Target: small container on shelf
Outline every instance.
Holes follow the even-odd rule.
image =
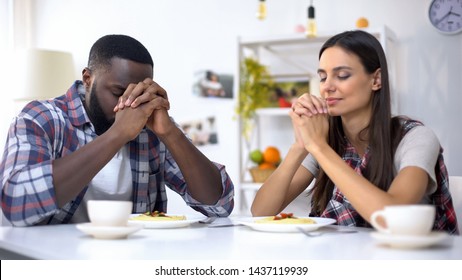
[[[254,183],[261,183],[265,182],[268,177],[273,173],[275,169],[261,169],[257,167],[254,167],[249,169],[251,175]]]

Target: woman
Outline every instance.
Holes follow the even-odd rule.
[[[370,227],[369,220],[372,213],[388,205],[407,204],[434,204],[437,210],[434,229],[447,231],[452,234],[458,234],[456,218],[448,188],[448,176],[438,139],[432,131],[417,121],[402,117],[391,117],[390,92],[387,65],[385,55],[379,42],[375,37],[364,31],[348,31],[330,38],[320,50],[319,63],[320,90],[322,98],[306,94],[300,97],[293,105],[290,114],[294,128],[296,141],[291,147],[283,162],[259,190],[253,203],[251,211],[254,216],[274,215],[280,212],[291,202],[316,178],[312,193],[312,215],[337,219],[338,225]]]

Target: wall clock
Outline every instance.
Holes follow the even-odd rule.
[[[458,33],[462,31],[462,0],[434,0],[430,5],[428,15],[430,21],[433,26],[440,32],[444,34],[451,35]]]

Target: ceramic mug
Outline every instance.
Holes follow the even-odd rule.
[[[89,200],[87,204],[88,215],[91,223],[97,226],[110,226],[115,227],[126,226],[128,222],[129,217],[132,211],[132,205],[133,205],[131,201],[120,201],[98,200]]]
[[[432,205],[395,205],[393,206],[387,206],[382,210],[377,211],[372,214],[370,221],[373,227],[382,233],[402,235],[426,235],[430,233],[433,227],[435,216],[435,207]],[[384,221],[386,225],[378,222],[380,218]]]

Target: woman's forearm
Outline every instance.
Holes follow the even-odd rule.
[[[283,209],[299,194],[303,191],[303,186],[298,181],[294,179],[296,173],[307,154],[306,150],[300,148],[296,145],[293,145],[283,161],[268,179],[264,183],[257,193],[252,205],[251,211],[254,216],[259,216],[274,215],[278,213]]]

